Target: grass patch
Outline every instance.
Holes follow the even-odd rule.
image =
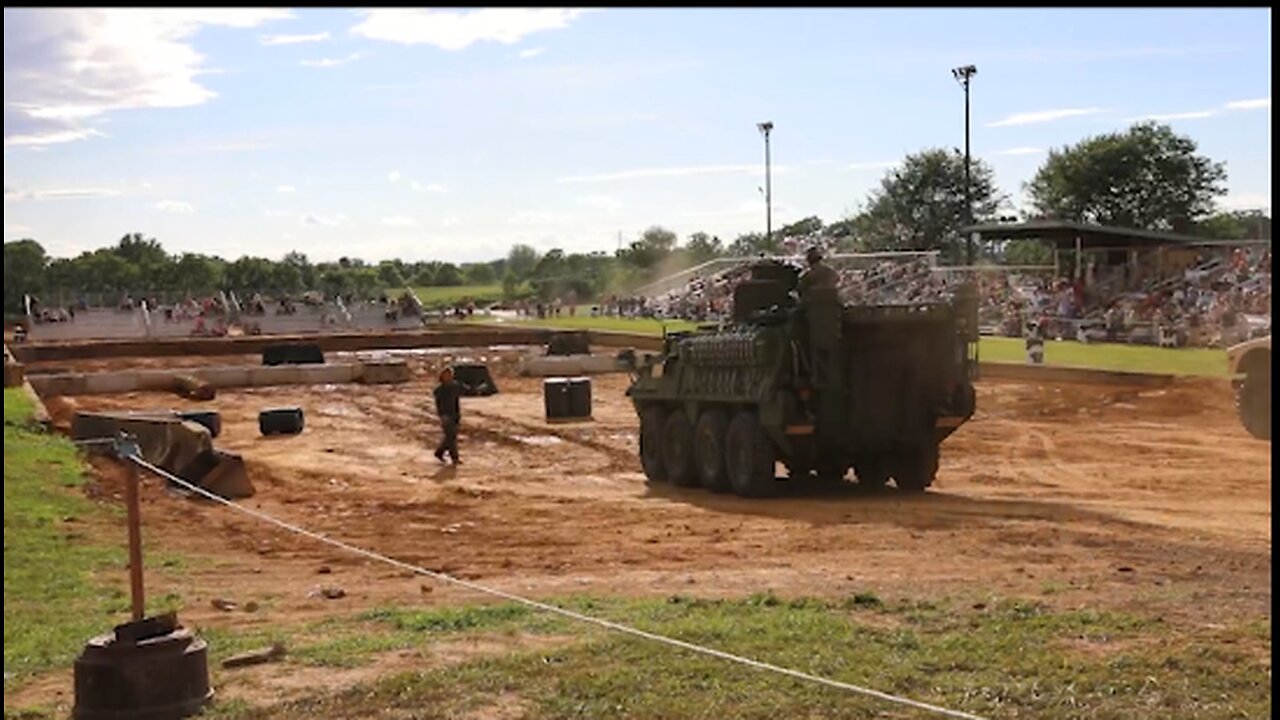
[[[415,287],[413,289],[424,306],[431,308],[454,305],[458,303],[471,301],[480,304],[498,302],[504,298],[504,293],[501,284],[490,284],[486,285],[436,286]]]
[[[705,600],[675,596],[665,601],[569,599],[563,605],[645,629],[776,664],[991,717],[1270,717],[1269,622],[1228,631],[1232,639],[1170,629],[1161,620],[1099,611],[1055,611],[1039,602],[996,599],[978,609],[966,603],[883,601],[868,592],[837,602],[810,598],[786,599],[767,593],[740,600]],[[702,717],[766,718],[785,717],[866,718],[894,710],[883,703],[633,638],[588,628],[578,644],[490,657],[429,671],[401,674],[343,692],[316,695],[278,707],[231,711],[228,717],[401,717],[425,707],[449,717],[482,710],[498,697],[517,698],[528,716],[541,718]],[[478,608],[422,611],[376,611],[361,618],[428,641],[437,632],[462,633],[520,625],[539,616],[516,606],[500,605]],[[893,616],[890,628],[876,618]]]
[[[70,664],[89,638],[107,631],[127,618],[131,603],[125,586],[126,553],[122,529],[119,537],[103,536],[99,520],[122,517],[121,509],[92,503],[79,490],[85,481],[85,468],[74,445],[66,439],[43,431],[32,423],[33,402],[21,389],[5,389],[4,398],[4,654],[6,691],[16,688],[37,672]],[[172,593],[149,597],[148,610],[156,613],[181,607],[182,599]],[[182,568],[182,559],[156,550],[148,555],[167,567]],[[105,583],[93,573],[107,570],[117,575],[117,582]]]
[[[1188,348],[1179,349],[1104,343],[1086,344],[1070,341],[1048,340],[1045,344],[1045,363],[1049,365],[1190,376],[1228,377],[1226,353],[1222,349]],[[1026,363],[1025,341],[1015,338],[982,337],[979,347],[980,358],[984,361]]]
[[[1228,377],[1226,351],[1219,349],[1193,348],[1179,349],[1105,343],[1091,344],[1050,340],[1045,342],[1045,361],[1047,365],[1121,371],[1142,372],[1190,376]],[[661,336],[664,324],[669,332],[694,329],[697,324],[685,321],[662,321],[650,319],[606,318],[579,315],[574,317],[506,320],[500,324],[551,328],[612,331]],[[1017,338],[983,337],[979,343],[980,359],[987,362],[1026,363],[1025,341]]]
[[[89,541],[83,521],[104,511],[74,490],[84,482],[83,467],[72,442],[43,432],[30,424],[34,405],[20,389],[5,389],[4,466],[4,649],[6,690],[40,670],[70,663],[88,638],[115,624],[109,614],[120,605],[119,593],[105,593],[91,580],[93,571],[125,563],[124,547],[111,547]]]

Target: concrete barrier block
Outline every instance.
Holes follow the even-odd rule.
[[[408,382],[412,377],[407,363],[402,359],[391,359],[363,362],[360,373],[360,381],[366,384],[391,384]]]

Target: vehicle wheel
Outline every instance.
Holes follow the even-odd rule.
[[[1257,439],[1271,441],[1271,377],[1270,368],[1263,367],[1249,372],[1237,389],[1236,402],[1238,412],[1245,429]]]
[[[662,439],[662,454],[664,466],[668,480],[678,486],[693,486],[698,484],[698,477],[694,462],[694,448],[692,427],[684,412],[676,410],[669,414],[665,421]]]
[[[699,481],[703,487],[714,492],[724,492],[731,489],[728,479],[725,465],[726,451],[725,445],[728,422],[725,412],[718,410],[710,410],[703,413],[696,424],[694,433],[695,443],[694,451]]]
[[[749,412],[739,412],[729,425],[726,437],[726,468],[731,486],[736,494],[745,497],[763,497],[773,493],[777,485],[774,475],[775,452],[771,442],[756,417]]]
[[[667,477],[662,451],[662,434],[664,426],[665,415],[662,409],[658,407],[652,407],[642,411],[640,419],[639,448],[641,465],[648,481],[652,483],[666,482]]]
[[[876,489],[885,487],[891,475],[889,464],[884,458],[877,457],[859,460],[855,464],[855,473],[859,486]]]
[[[901,454],[896,460],[893,474],[896,485],[899,491],[909,493],[917,493],[924,492],[927,487],[931,485],[938,468],[938,447],[936,445]]]

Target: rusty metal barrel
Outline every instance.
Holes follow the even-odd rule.
[[[167,720],[191,716],[200,711],[213,695],[209,680],[206,642],[178,624],[175,617],[171,615],[148,618],[118,626],[114,631],[91,639],[74,663],[75,703],[72,716],[75,720],[118,720],[122,718],[141,720]]]

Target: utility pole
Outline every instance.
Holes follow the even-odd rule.
[[[973,217],[971,189],[970,121],[970,80],[978,72],[975,65],[967,65],[952,70],[953,76],[963,87],[965,100],[964,112],[965,116],[965,181],[964,185],[965,195],[965,226],[971,226],[974,222]],[[966,264],[970,266],[974,265],[974,250],[972,232],[966,235]]]
[[[770,133],[774,126],[772,122],[768,121],[756,124],[759,130],[763,135],[765,147],[765,188],[766,210],[766,247],[772,247],[771,230],[771,168],[770,145]]]

